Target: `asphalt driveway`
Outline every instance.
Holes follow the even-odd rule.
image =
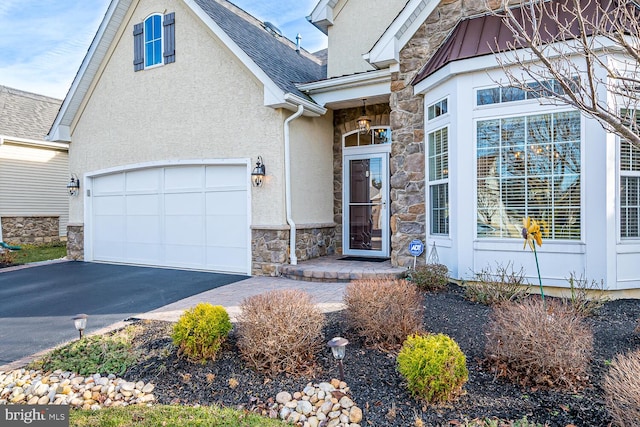
[[[140,313],[152,310],[196,294],[245,279],[248,276],[167,269],[81,262],[64,262],[10,271],[0,271],[0,366],[73,339],[78,336],[71,319],[76,313],[88,313],[87,332],[92,332]]]

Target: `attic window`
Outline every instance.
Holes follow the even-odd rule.
[[[175,62],[175,13],[170,13],[165,15],[157,14],[150,15],[142,22],[134,25],[133,36],[134,34],[134,71],[138,71],[159,65]]]
[[[162,62],[162,42],[161,19],[161,15],[152,15],[144,21],[144,34],[145,56],[145,67],[161,64]]]

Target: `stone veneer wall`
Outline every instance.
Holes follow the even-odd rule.
[[[343,179],[342,174],[342,136],[346,133],[356,130],[356,119],[362,115],[362,107],[339,110],[334,112],[334,141],[333,146],[334,196],[334,221],[337,225],[335,230],[336,246],[337,253],[342,253],[342,183]],[[366,113],[372,120],[371,126],[390,126],[390,109],[388,104],[366,105]]]
[[[60,242],[59,221],[59,216],[28,216],[10,217],[4,216],[1,218],[2,236],[3,240],[16,244],[36,244]]]
[[[84,225],[73,225],[71,224],[67,226],[67,258],[73,260],[84,260]]]
[[[268,228],[252,228],[252,275],[267,276],[279,276],[278,266],[290,262],[289,253],[289,241],[290,235],[288,226]],[[303,224],[296,227],[296,254],[298,261],[304,261],[313,258],[329,255],[336,253],[336,224]]]
[[[414,261],[408,250],[409,242],[414,239],[425,239],[426,216],[425,181],[424,104],[422,95],[414,95],[414,88],[410,84],[415,75],[433,54],[461,18],[487,11],[482,2],[474,0],[442,0],[439,5],[400,52],[400,71],[392,74],[390,104],[391,109],[392,149],[390,164],[391,182],[391,243],[392,247],[391,256],[392,264],[398,266],[407,266]]]

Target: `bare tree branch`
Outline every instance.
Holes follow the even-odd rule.
[[[508,86],[520,89],[537,97],[541,103],[563,104],[568,105],[595,119],[605,128],[640,149],[640,135],[636,126],[635,111],[640,109],[640,5],[632,0],[553,0],[549,1],[501,0],[501,8],[492,12],[499,17],[506,30],[511,32],[512,39],[502,43],[495,41],[494,53],[508,80]]]

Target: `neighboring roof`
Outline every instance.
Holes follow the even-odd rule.
[[[278,87],[286,93],[292,93],[311,101],[312,99],[297,89],[295,83],[314,81],[325,77],[320,60],[302,49],[298,53],[295,49],[295,44],[281,36],[273,34],[263,27],[260,22],[243,10],[227,2],[226,6],[215,0],[194,0],[228,35],[273,81]]]
[[[17,138],[43,141],[62,103],[62,100],[19,90],[0,85],[0,135]]]
[[[324,48],[324,49],[314,52],[313,53],[314,56],[319,59],[322,65],[326,67],[326,66],[328,59],[328,48]]]
[[[417,84],[448,64],[458,60],[467,59],[509,50],[509,46],[518,45],[512,32],[505,24],[501,16],[491,13],[469,18],[460,21],[448,37],[415,77],[412,84]],[[542,43],[547,43],[556,39],[560,32],[557,21],[545,13],[540,23],[540,27],[544,29],[540,34]],[[595,15],[598,1],[582,0],[584,13],[587,18]],[[528,9],[524,10],[525,15],[523,19],[523,9],[518,7],[513,9],[514,18],[521,22],[527,22]],[[572,22],[576,17],[566,11],[570,9],[560,8],[559,21]],[[561,36],[566,40],[574,38],[579,34],[577,26],[573,26],[567,34]],[[552,0],[544,6],[555,9],[560,3],[564,3],[570,0]],[[531,27],[527,26],[527,30],[531,31]]]

